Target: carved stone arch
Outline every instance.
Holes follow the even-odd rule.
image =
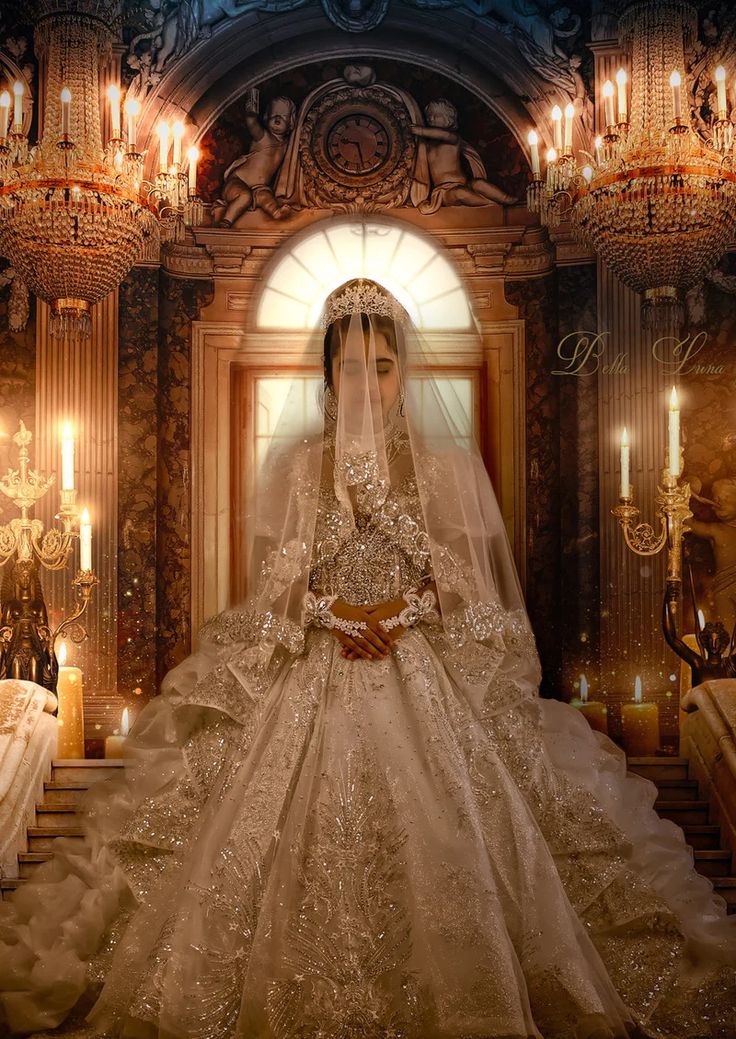
[[[512,42],[490,24],[462,9],[445,9],[426,12],[398,5],[392,8],[380,27],[367,34],[349,34],[336,29],[318,8],[304,7],[291,14],[250,13],[218,24],[209,39],[201,41],[166,70],[157,87],[146,98],[139,126],[139,139],[145,141],[152,173],[156,152],[155,129],[160,119],[188,118],[195,142],[230,104],[248,89],[274,74],[314,61],[342,59],[367,61],[380,57],[429,67],[475,93],[510,129],[526,154],[528,129],[536,124],[544,147],[552,143],[548,135],[549,109],[555,100],[564,105],[566,98],[563,93],[549,94],[549,86],[528,64]],[[588,145],[576,120],[573,144],[576,149]]]

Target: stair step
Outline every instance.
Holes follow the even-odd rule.
[[[72,825],[77,814],[78,806],[73,802],[59,802],[49,804],[45,802],[37,802],[35,809],[38,823],[42,826],[53,825]]]
[[[703,875],[710,877],[727,877],[731,874],[732,856],[730,851],[718,849],[719,850],[698,850],[694,852],[695,864],[697,871]]]
[[[671,801],[697,800],[699,792],[698,784],[696,780],[683,779],[656,779],[654,781],[659,793],[659,799]]]
[[[43,852],[22,852],[18,853],[19,874],[20,879],[27,879],[31,878],[35,870],[40,864],[53,858],[53,850]]]
[[[15,890],[26,882],[24,879],[14,878],[4,878],[0,880],[0,896],[4,896],[6,892],[9,893]]]
[[[70,781],[91,783],[112,776],[117,769],[124,768],[124,759],[54,759],[52,763],[52,782],[57,783],[66,783]]]
[[[716,824],[685,824],[682,828],[685,834],[686,842],[695,850],[720,849],[720,826]]]
[[[80,797],[89,789],[89,782],[83,781],[68,781],[59,783],[55,781],[44,781],[44,802],[48,804],[61,802],[65,803],[70,802],[78,802]]]
[[[53,850],[55,840],[60,837],[65,837],[82,841],[85,833],[82,828],[78,826],[61,825],[55,826],[46,825],[34,827],[28,827],[27,831],[28,843],[28,850],[34,852]]]
[[[681,826],[686,823],[691,824],[704,824],[709,822],[709,802],[705,800],[667,800],[658,798],[653,805],[655,809],[661,817],[671,820]]]
[[[683,757],[628,757],[627,762],[627,769],[655,782],[658,778],[665,779],[688,779],[688,759]]]

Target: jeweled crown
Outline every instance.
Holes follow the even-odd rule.
[[[349,284],[341,291],[328,297],[322,312],[321,327],[325,331],[332,322],[346,315],[354,313],[371,313],[385,315],[401,323],[405,321],[403,309],[391,296],[386,294],[377,283],[364,279],[359,279]]]

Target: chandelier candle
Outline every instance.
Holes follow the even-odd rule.
[[[623,68],[619,68],[616,73],[615,77],[617,86],[617,109],[618,107],[617,119],[619,124],[626,124],[628,121],[627,82],[627,73]]]
[[[141,110],[140,102],[134,98],[126,98],[124,107],[127,120],[127,140],[129,152],[135,153],[137,142],[137,117]]]
[[[637,674],[635,682],[634,702],[622,705],[623,740],[627,753],[631,756],[654,756],[659,747],[659,713],[657,704],[642,702],[641,678]]]
[[[192,145],[189,148],[187,153],[189,165],[188,166],[188,192],[190,197],[195,197],[197,192],[197,164],[199,156],[199,151],[197,147]],[[537,158],[537,166],[538,164],[538,156]]]
[[[120,104],[121,94],[120,89],[115,83],[108,87],[107,94],[110,104],[111,132],[112,139],[117,140],[121,140],[121,117]]]
[[[159,124],[158,131],[160,146],[160,160],[159,164],[161,173],[168,173],[168,167],[169,139],[170,133],[168,123],[162,120]]]
[[[58,735],[57,756],[62,759],[81,758],[85,756],[84,743],[83,680],[81,668],[66,665],[67,654],[66,644],[61,642],[58,657],[59,664],[57,684],[58,710]]]
[[[61,442],[62,466],[62,490],[66,491],[70,491],[74,489],[74,440],[72,428],[70,423],[66,422],[63,428]]]
[[[13,83],[14,103],[13,133],[22,134],[23,112],[23,106],[24,86],[21,81],[17,80]]]
[[[630,498],[630,449],[626,427],[624,427],[621,439],[620,451],[621,473],[620,498]]]
[[[681,76],[678,70],[673,70],[670,76],[669,82],[672,92],[672,97],[673,117],[676,125],[681,124],[682,120],[681,93]]]
[[[717,91],[717,118],[724,121],[727,117],[726,85],[725,83],[726,77],[725,68],[722,66],[718,66],[715,71],[715,79]]]
[[[80,522],[80,569],[83,571],[92,571],[91,554],[92,527],[88,510],[85,507],[81,515]]]
[[[608,730],[606,705],[598,701],[589,701],[588,696],[588,685],[586,675],[580,675],[580,699],[574,698],[570,702],[583,716],[593,729],[607,734]]]
[[[574,117],[575,111],[572,103],[568,103],[565,109],[564,140],[564,155],[572,155],[572,134]]]
[[[674,478],[678,477],[680,472],[680,416],[678,399],[675,387],[673,386],[671,394],[669,410],[668,435],[669,443],[669,470]]]
[[[70,125],[71,93],[70,89],[66,86],[60,91],[61,111],[61,132],[63,140],[68,140],[70,133]]]
[[[613,95],[614,97],[614,88],[613,84],[610,80],[606,80],[603,85],[602,93],[604,104],[604,120],[607,129],[615,125]]]
[[[555,105],[552,109],[551,113],[551,117],[553,125],[553,137],[555,150],[559,153],[562,149],[562,111],[559,105]]]
[[[0,94],[0,141],[4,142],[7,138],[8,132],[10,105],[10,95],[7,90],[3,90]]]

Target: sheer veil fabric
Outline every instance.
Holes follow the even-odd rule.
[[[303,386],[294,380],[253,483],[243,535],[248,543],[247,595],[204,623],[196,650],[166,676],[160,693],[139,713],[128,740],[125,776],[93,786],[84,799],[85,842],[57,841],[58,851],[27,888],[0,906],[0,1028],[16,1035],[75,1021],[81,1035],[161,1039],[735,1039],[736,925],[706,879],[697,874],[680,829],[656,816],[654,784],[627,773],[624,753],[566,704],[539,699],[540,664],[503,518],[477,446],[468,434],[452,383],[437,375],[430,347],[396,299],[375,283],[359,278],[330,293],[320,325],[304,334],[305,367],[323,357],[336,382],[303,408]],[[434,582],[438,608],[400,636],[383,660],[346,660],[333,634],[316,621],[309,596],[333,596],[363,606],[394,599],[425,578]]]

